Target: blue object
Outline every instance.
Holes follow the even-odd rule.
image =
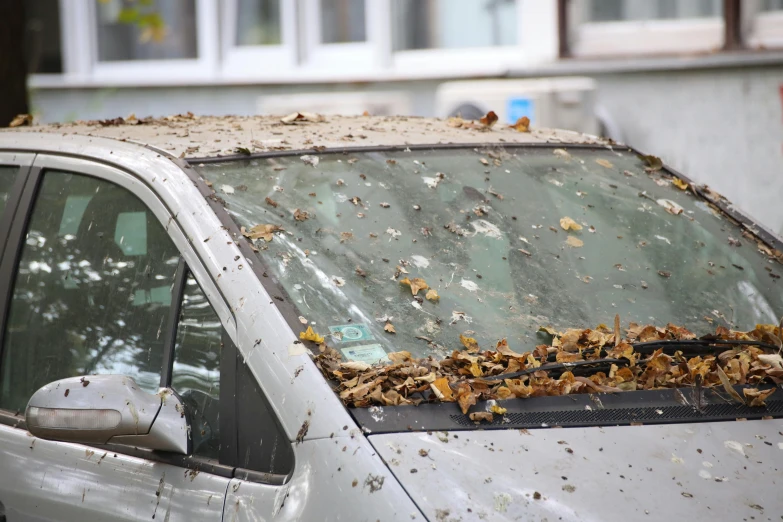
[[[507,100],[507,124],[513,124],[521,117],[526,116],[531,120],[531,124],[535,124],[534,119],[534,104],[533,99],[521,97],[512,97]]]

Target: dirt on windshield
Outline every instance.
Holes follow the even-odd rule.
[[[622,337],[618,316],[613,329],[603,324],[593,329],[570,329],[560,332],[544,327],[542,331],[551,336],[551,343],[538,345],[533,351],[517,352],[503,339],[490,349],[481,348],[474,338],[461,336],[462,347],[444,359],[437,360],[433,357],[415,359],[408,350],[388,353],[391,364],[370,364],[355,361],[344,362],[337,351],[320,343],[316,363],[326,377],[338,383],[337,391],[344,404],[355,407],[417,405],[423,402],[456,402],[465,415],[479,401],[590,393],[609,393],[662,388],[697,387],[719,388],[728,400],[760,408],[776,388],[758,389],[762,384],[780,384],[783,380],[780,327],[773,325],[757,325],[752,331],[744,332],[718,327],[715,333],[698,338],[685,328],[670,324],[665,327],[630,323]],[[491,407],[491,412],[469,413],[473,421],[492,421],[494,414],[503,415],[506,411],[501,402]],[[300,335],[304,340],[323,341],[314,331]],[[741,395],[733,385],[744,385]]]

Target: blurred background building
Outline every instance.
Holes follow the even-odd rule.
[[[28,0],[27,43],[33,113],[43,122],[170,114],[190,111],[197,114],[256,114],[293,112],[398,114],[475,117],[492,108],[508,122],[527,114],[535,125],[549,125],[600,133],[654,154],[701,182],[706,182],[775,231],[783,231],[783,110],[783,0]],[[155,16],[151,23],[128,23]]]

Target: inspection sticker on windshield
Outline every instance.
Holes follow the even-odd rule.
[[[355,361],[364,362],[368,364],[375,364],[381,362],[383,363],[390,362],[383,347],[378,344],[370,344],[372,345],[367,345],[352,347],[342,348],[341,351],[344,357],[350,361]]]
[[[360,324],[354,324],[352,325],[347,325],[329,326],[330,332],[333,338],[340,342],[352,342],[374,340],[374,338],[367,326]]]

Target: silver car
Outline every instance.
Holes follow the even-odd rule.
[[[783,481],[783,393],[774,393],[783,377],[779,320],[782,311],[780,239],[735,209],[721,196],[625,146],[574,133],[479,122],[393,117],[198,117],[188,114],[157,119],[121,119],[17,128],[0,133],[0,289],[0,520],[453,521],[484,520],[773,520],[783,512],[778,482]]]

